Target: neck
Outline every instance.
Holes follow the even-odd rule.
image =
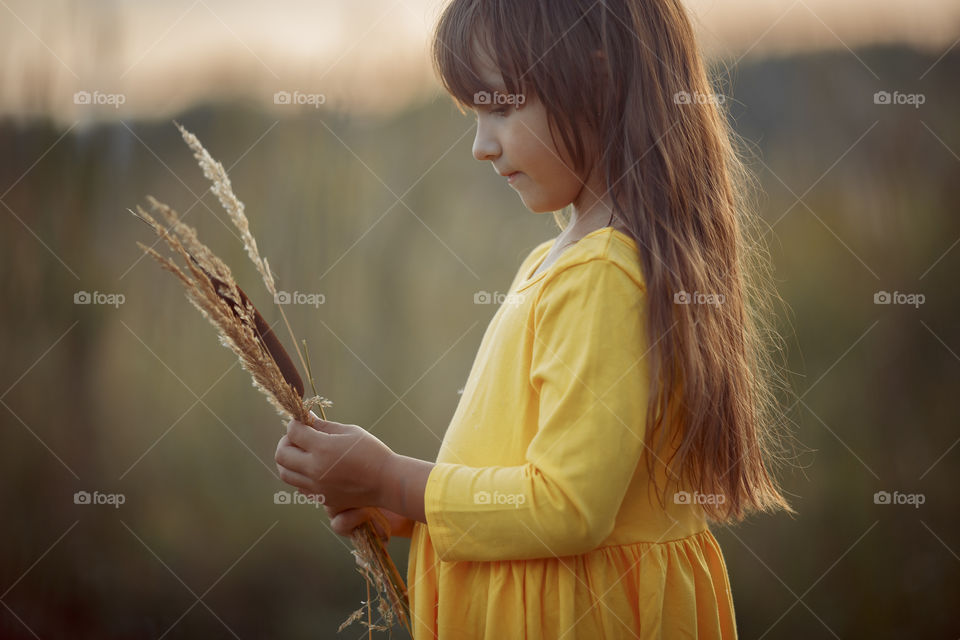
[[[581,231],[586,233],[610,224],[613,210],[601,180],[596,179],[592,171],[585,184],[571,206],[571,216],[570,221],[565,231],[575,234]]]
[[[590,205],[585,208],[579,205],[575,202],[571,207],[571,215],[570,222],[563,232],[574,234],[580,232],[587,233],[591,231],[608,225],[612,223],[611,219],[613,213],[612,208],[607,201],[594,198]]]

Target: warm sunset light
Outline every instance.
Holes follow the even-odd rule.
[[[355,113],[386,114],[434,96],[437,88],[428,64],[424,42],[443,2],[436,0],[371,0],[360,3],[292,1],[266,11],[258,3],[221,0],[123,5],[101,2],[8,0],[0,9],[0,84],[0,113],[17,116],[47,113],[65,121],[115,117],[108,108],[92,112],[73,102],[76,91],[125,94],[124,113],[160,118],[201,100],[237,96],[270,106],[277,91],[323,94],[322,108]],[[850,0],[840,3],[823,0],[717,0],[688,3],[706,53],[733,61],[812,49],[851,49],[870,43],[902,42],[940,53],[956,40],[960,27],[960,4],[946,0],[920,0],[913,2]]]

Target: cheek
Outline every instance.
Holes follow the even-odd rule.
[[[515,141],[507,154],[513,162],[512,166],[524,172],[527,176],[515,187],[527,207],[535,211],[548,211],[559,210],[574,200],[582,186],[576,175],[563,159],[560,152],[553,144],[548,131],[544,130],[537,122],[518,122],[511,129],[511,139]]]
[[[572,165],[558,149],[554,146],[547,133],[542,132],[532,133],[528,132],[528,136],[523,140],[523,149],[525,158],[532,170],[540,174],[541,179],[553,182],[560,182],[568,180],[576,180],[576,176],[572,169]]]
[[[523,184],[516,189],[526,207],[535,212],[546,212],[559,210],[573,202],[583,186],[573,177],[566,176],[564,172],[542,172],[537,176],[531,176],[524,180]]]

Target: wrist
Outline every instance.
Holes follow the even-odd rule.
[[[426,522],[424,498],[426,482],[435,463],[425,461],[392,452],[381,467],[375,506],[383,508],[415,521]]]
[[[402,481],[402,475],[397,472],[399,454],[391,451],[381,465],[378,478],[374,502],[377,507],[384,508],[399,513],[397,502],[398,497],[402,495],[398,490],[398,486]]]

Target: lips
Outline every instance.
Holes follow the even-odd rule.
[[[512,185],[521,174],[521,172],[517,171],[509,171],[503,172],[494,167],[495,171],[501,176],[507,178],[507,183]]]

